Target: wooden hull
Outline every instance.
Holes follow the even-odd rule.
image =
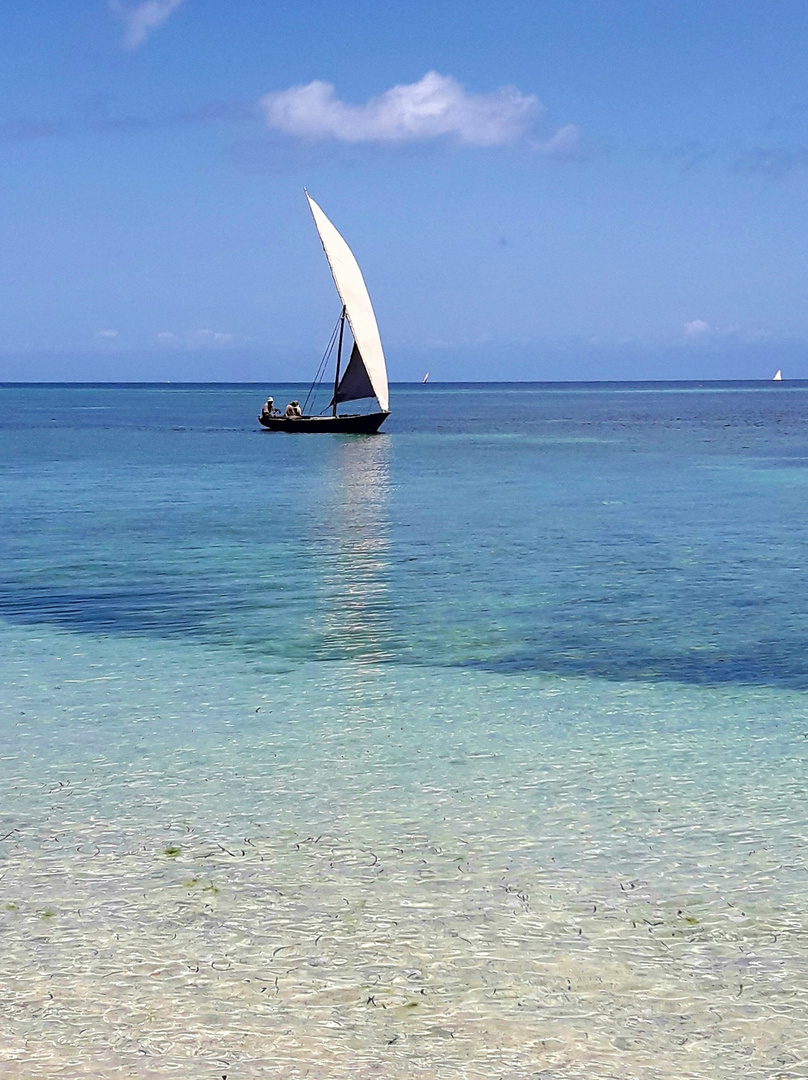
[[[289,433],[321,433],[366,434],[376,433],[389,414],[387,411],[363,415],[359,414],[340,416],[305,416],[297,418],[258,416],[259,421],[264,428],[271,431],[281,431]]]

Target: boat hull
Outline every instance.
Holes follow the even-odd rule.
[[[352,434],[369,434],[376,433],[390,412],[378,412],[369,414],[358,414],[342,416],[307,416],[292,418],[281,416],[273,417],[259,416],[259,422],[266,430],[293,433],[329,433]]]

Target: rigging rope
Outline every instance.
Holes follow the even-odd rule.
[[[324,375],[327,364],[335,344],[342,314],[340,314],[324,354],[308,392],[301,411],[305,414],[309,401],[322,379]]]

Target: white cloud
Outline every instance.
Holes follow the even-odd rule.
[[[237,336],[231,333],[225,333],[213,331],[206,329],[193,330],[186,335],[186,341],[189,348],[216,347],[220,347],[235,344],[237,340]]]
[[[119,336],[118,331],[110,329],[97,331],[95,338],[101,341],[115,341]]]
[[[145,43],[152,31],[164,23],[172,13],[185,0],[146,0],[133,4],[126,4],[121,0],[109,0],[109,10],[121,18],[124,24],[124,48],[135,50]]]
[[[693,339],[710,337],[714,338],[729,337],[741,335],[749,339],[758,336],[760,332],[745,332],[739,324],[730,324],[723,326],[715,326],[702,319],[696,319],[683,324],[684,335],[688,338]]]
[[[469,146],[495,146],[515,143],[526,135],[543,111],[537,96],[523,94],[512,87],[502,87],[489,94],[470,94],[456,79],[431,71],[415,83],[395,86],[359,105],[351,104],[337,99],[334,85],[322,81],[267,94],[260,101],[269,127],[285,134],[309,140],[333,140],[349,143],[398,143],[447,137]],[[546,143],[536,143],[534,147],[548,153],[568,152],[578,133],[571,125],[561,129]]]
[[[190,350],[205,348],[218,348],[246,343],[246,338],[230,333],[219,332],[206,329],[197,329],[180,334],[170,331],[157,332],[155,340],[161,345],[174,348]]]

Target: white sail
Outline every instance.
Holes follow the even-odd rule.
[[[355,344],[350,360],[353,366],[356,352],[367,374],[368,380],[383,412],[387,412],[389,407],[389,394],[386,364],[376,320],[368,292],[361,271],[353,254],[345,241],[318,205],[306,192],[306,196],[340,297],[345,308],[345,313],[353,335]],[[346,396],[338,395],[339,400],[351,399]]]
[[[782,381],[782,374],[780,369],[778,369],[773,377],[773,381]]]

